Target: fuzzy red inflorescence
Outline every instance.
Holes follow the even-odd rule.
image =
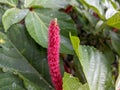
[[[57,19],[55,19],[51,21],[49,26],[48,37],[48,61],[49,69],[51,77],[52,82],[56,90],[62,90],[62,78],[60,70],[59,58],[59,54],[60,42],[60,34],[59,36],[60,29],[57,22]]]

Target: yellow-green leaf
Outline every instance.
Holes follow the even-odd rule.
[[[78,37],[74,36],[71,35],[71,33],[70,33],[70,37],[73,48],[78,57],[80,56],[79,49],[80,41]]]
[[[107,24],[112,27],[120,29],[120,12],[117,12],[117,13],[112,16],[112,17],[107,20]]]
[[[67,73],[64,73],[63,82],[63,90],[89,90],[88,84],[81,84],[79,81],[79,79]]]

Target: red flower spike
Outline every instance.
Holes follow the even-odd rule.
[[[57,22],[57,19],[55,19],[51,21],[49,26],[48,37],[48,62],[51,78],[52,82],[56,90],[62,90],[62,78],[60,70],[59,59],[59,55],[60,41],[60,34],[59,36],[60,29]]]

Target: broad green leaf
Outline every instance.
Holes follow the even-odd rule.
[[[58,1],[54,0],[25,0],[24,2],[24,6],[27,7],[32,7],[36,6],[48,8],[63,8],[69,4],[74,5],[75,6],[79,4],[74,0],[56,0]]]
[[[93,9],[100,17],[104,19],[104,15],[103,17],[104,13],[104,12],[101,5],[100,4],[101,0],[80,0],[82,3],[87,5]]]
[[[43,47],[47,48],[48,38],[48,26],[50,21],[47,22],[43,20],[45,19],[46,21],[48,19],[49,21],[49,18],[46,18],[42,19],[44,18],[41,18],[46,16],[44,15],[41,17],[39,17],[36,12],[32,11],[34,12],[29,12],[25,20],[26,26],[28,31],[31,36],[37,43]],[[73,51],[71,44],[70,46],[70,42],[69,39],[63,36],[61,36],[61,46],[60,51],[63,53],[72,54],[72,50]],[[53,19],[52,17],[51,21]]]
[[[83,69],[84,72],[90,88],[90,90],[111,90],[108,88],[112,88],[113,86],[111,78],[112,78],[111,73],[109,60],[106,60],[105,56],[100,52],[94,48],[85,46],[80,46],[79,50],[80,52],[80,61],[82,65]]]
[[[117,12],[117,13],[112,16],[112,17],[107,20],[107,24],[112,27],[120,29],[120,12]]]
[[[89,86],[90,90],[111,90],[109,89],[113,88],[113,84],[111,78],[112,78],[111,74],[110,65],[112,63],[109,63],[109,60],[106,60],[105,56],[100,52],[94,48],[93,47],[85,46],[80,46],[78,47],[79,53],[80,53],[78,57],[81,64],[83,68],[83,72],[84,72]],[[73,47],[76,45],[75,41],[72,43]]]
[[[77,35],[76,31],[77,33],[76,27],[72,19],[71,18],[71,17],[64,13],[57,10],[47,9],[35,9],[35,11],[39,17],[44,23],[48,28],[49,23],[52,19],[57,18],[58,22],[59,25],[61,30],[60,31],[61,34],[66,37],[69,37],[69,33],[70,31],[73,35]]]
[[[115,32],[110,32],[111,42],[113,47],[116,52],[120,55],[120,34],[114,33]]]
[[[27,31],[24,25],[18,24],[16,24],[12,26],[7,33],[8,38],[9,38],[14,45],[25,58],[27,58],[27,59],[32,65],[43,77],[47,82],[51,83],[50,77],[49,75],[49,71],[47,59],[47,53],[46,49],[44,49],[34,42],[34,40],[29,36]]]
[[[17,3],[18,5],[18,0],[0,0],[0,3],[9,5],[13,7],[16,7]]]
[[[27,29],[29,33],[35,41],[39,44],[44,47],[47,47],[48,38],[47,40],[48,33],[46,32],[48,32],[48,28],[47,27],[44,23],[38,16],[35,12],[29,12],[26,18],[25,17],[25,22]]]
[[[4,27],[5,31],[7,31],[10,27],[12,25],[21,21],[27,14],[29,10],[28,9],[24,9],[22,10],[15,8],[11,8],[13,9],[8,9],[4,14],[2,18],[2,20]]]
[[[14,90],[26,90],[23,85],[23,83],[21,79],[16,75],[13,74],[9,72],[4,73],[6,72],[4,72],[0,71],[0,90],[9,90],[7,89]]]
[[[1,67],[4,71],[5,72],[11,71],[12,72],[20,77],[23,81],[26,88],[31,88],[28,90],[32,89],[37,90],[51,90],[52,88],[50,84],[42,77],[40,73],[38,73],[38,72],[28,61],[26,57],[24,57],[14,45],[6,36],[5,34],[1,33],[0,34],[0,47],[1,45],[0,52],[0,69]]]
[[[71,75],[67,73],[64,73],[63,82],[63,89],[66,90],[89,90],[88,84],[85,84],[83,85],[80,83],[78,78],[74,77]]]

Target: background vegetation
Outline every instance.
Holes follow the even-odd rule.
[[[61,68],[61,72],[63,76],[63,90],[119,90],[120,88],[119,74],[120,40],[120,30],[119,32],[120,26],[120,0],[0,0],[0,90],[55,90],[51,82],[47,60],[47,55],[48,33],[48,26],[51,19],[57,18],[61,31],[60,30],[61,40],[60,55],[61,59],[60,62]]]

